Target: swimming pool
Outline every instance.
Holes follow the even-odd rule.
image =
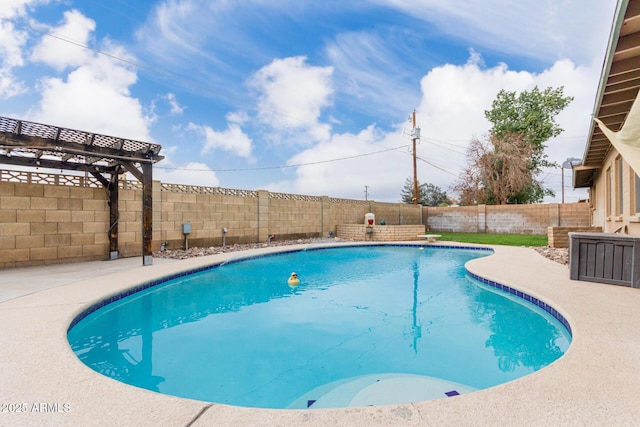
[[[229,263],[172,280],[119,299],[97,310],[90,309],[79,317],[67,334],[70,342],[79,359],[95,370],[129,384],[172,395],[242,406],[277,408],[312,408],[393,403],[452,396],[496,385],[536,371],[562,356],[572,339],[563,325],[546,311],[525,301],[523,294],[503,292],[466,274],[464,262],[491,253],[485,250],[452,249],[412,246],[381,245],[291,252]],[[298,272],[301,284],[292,288],[286,283],[292,270]]]

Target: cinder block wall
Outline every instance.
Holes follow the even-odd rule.
[[[547,234],[548,227],[588,227],[590,223],[590,209],[587,203],[572,203],[568,204],[507,205],[486,205],[455,207],[427,207],[423,208],[423,218],[428,229],[434,231],[449,232],[494,233],[517,234]]]
[[[337,236],[342,239],[353,240],[376,241],[392,241],[419,240],[418,235],[424,234],[425,230],[425,225],[374,225],[367,233],[367,227],[363,224],[341,224],[337,226]]]
[[[184,247],[183,223],[191,224],[191,233],[187,236],[189,247],[220,245],[224,237],[226,244],[264,242],[273,234],[277,240],[336,235],[338,224],[346,223],[363,224],[366,212],[373,212],[377,218],[386,217],[388,223],[420,224],[420,207],[398,204],[268,192],[170,184],[153,181],[153,226],[152,249],[157,252],[165,241],[169,249]],[[109,210],[106,191],[96,179],[84,177],[33,172],[0,170],[0,268],[68,262],[107,259],[109,254],[108,230],[109,226]],[[142,185],[135,181],[119,181],[118,248],[121,256],[140,256],[142,251]]]
[[[559,204],[559,214],[560,218],[557,226],[562,227],[587,227],[591,225],[591,212],[589,203],[567,203],[563,204]]]
[[[432,231],[546,234],[548,227],[588,227],[590,214],[588,204],[450,207],[444,208],[424,208],[412,205],[269,192],[167,184],[154,181],[153,186],[153,251],[159,250],[162,243],[167,241],[169,250],[182,247],[185,243],[181,225],[191,223],[191,233],[188,237],[189,247],[220,245],[224,237],[227,244],[259,242],[266,242],[271,234],[276,240],[338,235],[338,226],[345,224],[364,225],[364,215],[370,211],[376,215],[376,229],[381,239],[410,240],[425,232],[425,225]],[[96,179],[84,177],[33,172],[0,170],[0,268],[67,262],[107,259],[109,252],[108,232],[109,214],[106,191]],[[141,184],[134,181],[120,181],[119,203],[118,240],[120,256],[139,256],[142,250],[142,205]],[[389,225],[414,225],[420,228],[403,234],[384,227],[377,225],[383,220]],[[357,231],[359,237],[341,236],[360,240],[363,232]]]
[[[568,248],[570,240],[569,237],[569,233],[574,232],[602,232],[602,227],[548,227],[548,246],[556,248]]]
[[[364,224],[364,220],[365,214],[371,212],[373,208],[373,202],[369,201],[359,201],[335,198],[328,198],[325,205],[331,208],[323,210],[324,224],[328,224],[328,229],[324,229],[323,236],[327,236],[330,231],[335,236],[337,232],[337,225],[342,224]]]
[[[455,232],[472,233],[485,232],[484,217],[485,205],[479,206],[443,207],[423,207],[423,220],[428,230],[443,232]]]
[[[0,268],[22,265],[36,265],[53,263],[104,259],[109,249],[107,233],[109,218],[109,212],[105,190],[98,188],[86,188],[40,184],[25,184],[0,181]]]
[[[328,203],[328,198],[277,193],[266,193],[268,198],[268,215],[265,223],[260,224],[261,228],[265,228],[270,235],[274,235],[276,240],[315,237],[322,235],[325,227],[323,220],[323,209],[329,209]],[[331,228],[331,224],[326,224],[327,229]]]

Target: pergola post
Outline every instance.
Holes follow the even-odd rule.
[[[110,248],[110,258],[111,260],[119,258],[118,239],[118,231],[119,211],[118,198],[119,194],[118,173],[111,174],[111,179],[109,183],[108,192],[109,201],[108,202],[110,210],[110,222],[108,235]]]
[[[152,265],[153,261],[152,252],[152,229],[153,207],[152,187],[153,183],[152,176],[152,162],[142,162],[142,216],[143,252],[143,266]]]

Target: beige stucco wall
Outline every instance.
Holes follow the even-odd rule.
[[[613,147],[606,157],[601,169],[596,170],[593,184],[590,189],[591,215],[591,225],[601,227],[605,233],[619,232],[640,237],[640,213],[635,212],[635,173],[623,160],[622,165],[622,190],[623,204],[621,213],[617,208],[617,202],[620,190],[617,180],[618,165],[616,160],[620,154]],[[613,172],[613,180],[610,190],[607,181],[607,172],[610,167]],[[610,215],[606,210],[610,191],[613,204]]]

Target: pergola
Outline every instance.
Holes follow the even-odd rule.
[[[129,172],[142,183],[142,247],[143,265],[152,265],[152,164],[165,158],[159,155],[161,145],[97,134],[3,117],[0,117],[0,163],[23,166],[87,172],[101,182],[106,190],[110,209],[110,221],[108,233],[111,259],[118,258],[118,221],[119,217],[118,198],[118,175]]]
[[[614,131],[621,129],[640,89],[640,0],[619,0],[609,42],[607,54],[604,63],[594,108],[593,116],[599,118],[610,129]],[[582,165],[573,167],[573,188],[590,187],[597,169],[601,168],[607,155],[613,146],[599,127],[592,120]]]

